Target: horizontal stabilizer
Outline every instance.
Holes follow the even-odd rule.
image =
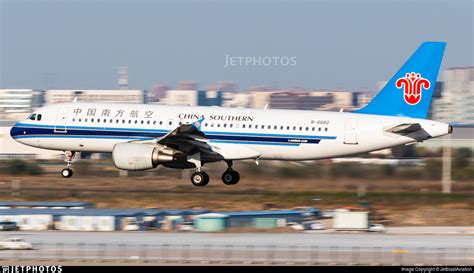
[[[421,125],[418,123],[404,123],[384,130],[387,132],[398,134],[407,134],[418,131],[422,129]]]

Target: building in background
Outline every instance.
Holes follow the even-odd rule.
[[[154,103],[159,102],[166,97],[166,94],[169,89],[170,91],[170,87],[165,83],[156,83],[156,84],[152,86],[152,87],[147,94],[146,103]]]
[[[444,74],[444,84],[440,98],[433,102],[433,119],[445,122],[464,124],[474,124],[474,67],[457,67],[447,69]]]
[[[197,106],[198,104],[198,95],[197,90],[167,90],[166,95],[166,97],[160,101],[162,103],[168,105],[182,105]]]
[[[271,94],[269,98],[269,108],[274,109],[289,109],[310,110],[314,110],[319,108],[324,105],[330,104],[334,102],[334,96],[330,93],[316,93],[304,92],[284,91],[282,92],[276,92]]]
[[[222,107],[244,108],[247,108],[252,107],[252,99],[249,93],[247,92],[223,92],[222,97]]]
[[[184,80],[179,82],[176,88],[178,90],[197,90],[198,88],[198,84],[194,81],[188,80]]]
[[[44,91],[40,90],[30,89],[0,89],[0,119],[9,120],[18,120],[25,119],[27,115],[43,105],[44,101]]]
[[[160,101],[164,104],[171,105],[177,105],[200,106],[221,106],[223,101],[223,95],[221,91],[192,90],[168,90],[166,93],[166,97]]]
[[[216,90],[226,92],[237,92],[237,90],[238,84],[233,81],[220,81],[214,84],[208,85],[206,89],[209,90]]]
[[[69,89],[71,90],[45,90],[45,105],[49,105],[59,103],[67,102],[71,102],[77,97],[78,102],[108,102],[121,103],[119,102],[128,103],[145,103],[145,90],[85,90]]]

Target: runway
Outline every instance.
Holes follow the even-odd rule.
[[[242,233],[185,233],[163,232],[79,232],[45,231],[32,232],[27,230],[20,232],[4,232],[0,234],[6,236],[19,236],[32,243],[46,243],[50,244],[63,243],[71,244],[86,243],[95,244],[99,243],[112,244],[193,244],[197,245],[208,244],[223,245],[227,244],[236,245],[264,245],[273,244],[287,246],[295,245],[302,246],[310,246],[315,245],[323,247],[339,246],[344,247],[358,246],[363,247],[376,247],[393,248],[397,247],[456,248],[472,248],[474,244],[474,235],[444,235],[428,234],[424,235],[402,234],[354,233]]]
[[[0,260],[12,262],[24,261],[35,262],[53,261],[69,264],[115,264],[135,262],[150,264],[172,264],[176,263],[199,264],[295,264],[382,265],[474,265],[474,235],[405,235],[361,233],[193,233],[148,232],[64,232],[58,231],[24,232],[3,232],[3,236],[18,236],[33,244],[36,250],[8,250],[0,251]]]

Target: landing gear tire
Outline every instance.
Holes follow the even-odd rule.
[[[227,185],[234,185],[238,183],[240,179],[240,176],[238,172],[233,170],[231,170],[223,173],[222,178],[223,183]]]
[[[68,168],[66,168],[62,170],[61,173],[62,177],[67,178],[68,178],[72,177],[73,173],[72,169]]]
[[[191,175],[191,181],[193,185],[198,186],[206,186],[209,182],[209,175],[205,172],[196,172]]]

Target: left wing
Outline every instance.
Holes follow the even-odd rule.
[[[244,146],[236,144],[224,143],[216,143],[210,144],[204,133],[200,129],[204,118],[190,124],[182,124],[162,137],[152,140],[136,141],[140,143],[157,144],[162,145],[187,154],[194,154],[198,152],[209,155],[214,158],[229,159],[227,160],[238,159],[243,159],[256,158],[260,156],[260,154],[254,150]]]

